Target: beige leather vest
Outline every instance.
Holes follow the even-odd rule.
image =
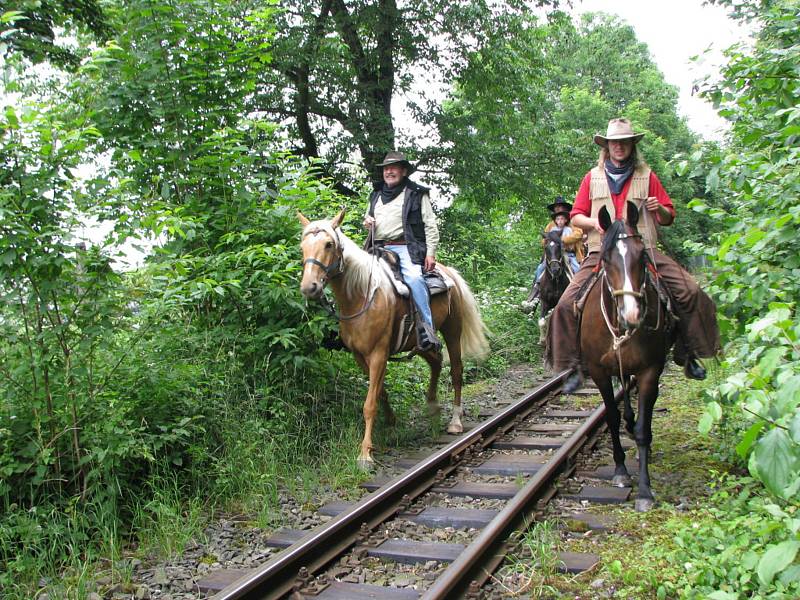
[[[654,249],[658,238],[656,218],[651,213],[641,214],[648,211],[643,209],[644,203],[649,194],[650,168],[645,167],[636,169],[631,177],[631,183],[625,201],[632,201],[640,211],[638,230],[642,235],[646,247]],[[613,221],[616,216],[616,212],[604,170],[598,166],[591,170],[591,180],[589,193],[591,202],[591,217],[596,219],[601,209],[605,205]],[[587,243],[589,253],[600,251],[602,243],[602,235],[594,229],[589,229]],[[622,218],[625,218],[626,211],[623,210]]]

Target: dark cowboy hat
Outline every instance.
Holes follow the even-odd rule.
[[[415,171],[415,166],[410,163],[402,152],[396,151],[389,151],[385,156],[382,162],[375,166],[380,168],[391,165],[399,164],[407,169],[409,174]]]
[[[609,121],[607,128],[606,136],[597,133],[594,137],[594,142],[603,147],[607,147],[610,140],[614,140],[631,139],[635,145],[644,137],[644,133],[635,133],[629,120],[624,118],[617,118]]]
[[[572,210],[573,207],[571,203],[565,201],[562,196],[557,196],[554,202],[548,205],[547,204],[547,209],[552,212],[554,212],[558,209],[560,211],[564,211],[568,212]]]

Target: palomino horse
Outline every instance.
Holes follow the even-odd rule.
[[[345,345],[350,349],[358,363],[369,376],[369,386],[363,409],[365,429],[357,464],[365,471],[373,466],[372,449],[372,428],[380,400],[387,422],[393,422],[394,417],[383,385],[388,358],[395,351],[411,351],[415,345],[415,336],[411,334],[402,347],[396,349],[396,341],[402,334],[403,316],[409,312],[409,301],[397,295],[392,283],[376,257],[362,250],[339,229],[345,213],[343,209],[333,220],[310,221],[298,212],[303,228],[301,243],[304,262],[300,290],[309,299],[320,299],[326,284],[330,285],[340,311],[340,334]],[[454,392],[453,415],[446,430],[451,433],[463,432],[461,398],[463,358],[484,358],[489,351],[484,328],[475,300],[467,284],[454,269],[436,265],[439,269],[456,283],[448,292],[432,296],[431,308],[436,328],[442,332],[449,355]],[[429,351],[420,354],[429,364],[431,372],[427,394],[428,413],[438,413],[436,393],[442,362],[441,351]]]
[[[566,259],[560,232],[556,231],[551,231],[544,235],[545,241],[544,251],[545,269],[540,282],[541,314],[543,318],[554,308],[570,281],[570,266]]]
[[[619,438],[620,414],[612,386],[612,376],[619,377],[625,388],[625,420],[628,431],[635,437],[639,456],[638,496],[635,503],[637,511],[648,511],[654,504],[648,469],[649,454],[652,437],[651,425],[653,410],[659,391],[659,380],[674,338],[674,328],[660,300],[655,271],[644,244],[636,229],[639,213],[635,205],[629,202],[627,206],[627,219],[612,222],[606,208],[601,209],[598,219],[605,233],[601,251],[597,281],[587,296],[580,329],[582,358],[601,393],[607,411],[606,418],[612,439],[615,470],[612,484],[619,487],[631,487],[631,479],[624,464],[625,454]],[[635,385],[638,389],[638,408],[635,420],[630,401],[631,377],[635,377]]]

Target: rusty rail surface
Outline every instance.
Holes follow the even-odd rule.
[[[547,400],[549,394],[558,388],[571,371],[567,370],[558,374],[524,397],[397,477],[324,525],[313,530],[305,537],[276,555],[252,572],[237,580],[214,596],[214,600],[278,600],[293,590],[300,573],[303,579],[322,568],[357,542],[362,531],[371,530],[395,514],[455,469],[471,447],[478,445],[484,448]],[[527,507],[562,469],[565,460],[578,450],[563,449],[517,494],[525,498],[518,501],[516,496],[497,518],[503,517],[501,524],[488,526],[492,533],[483,532],[467,549],[468,557],[458,561],[444,572],[447,580],[426,592],[425,598],[445,598],[444,594],[429,596],[432,590],[459,590],[474,579],[481,579],[478,572],[484,563],[477,558],[480,549],[494,546],[502,533],[520,520],[512,514],[511,506]],[[574,439],[585,440],[590,427],[585,423],[570,439],[566,446]],[[596,413],[589,419],[593,423],[605,413]],[[462,567],[469,575],[461,576],[455,571]]]

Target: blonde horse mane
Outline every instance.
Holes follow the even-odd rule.
[[[320,220],[309,223],[303,232],[316,229],[325,231],[342,249],[343,271],[342,275],[346,294],[351,297],[371,295],[374,290],[379,289],[392,290],[392,284],[383,268],[378,263],[378,258],[360,248],[338,228],[334,231],[329,220]]]

